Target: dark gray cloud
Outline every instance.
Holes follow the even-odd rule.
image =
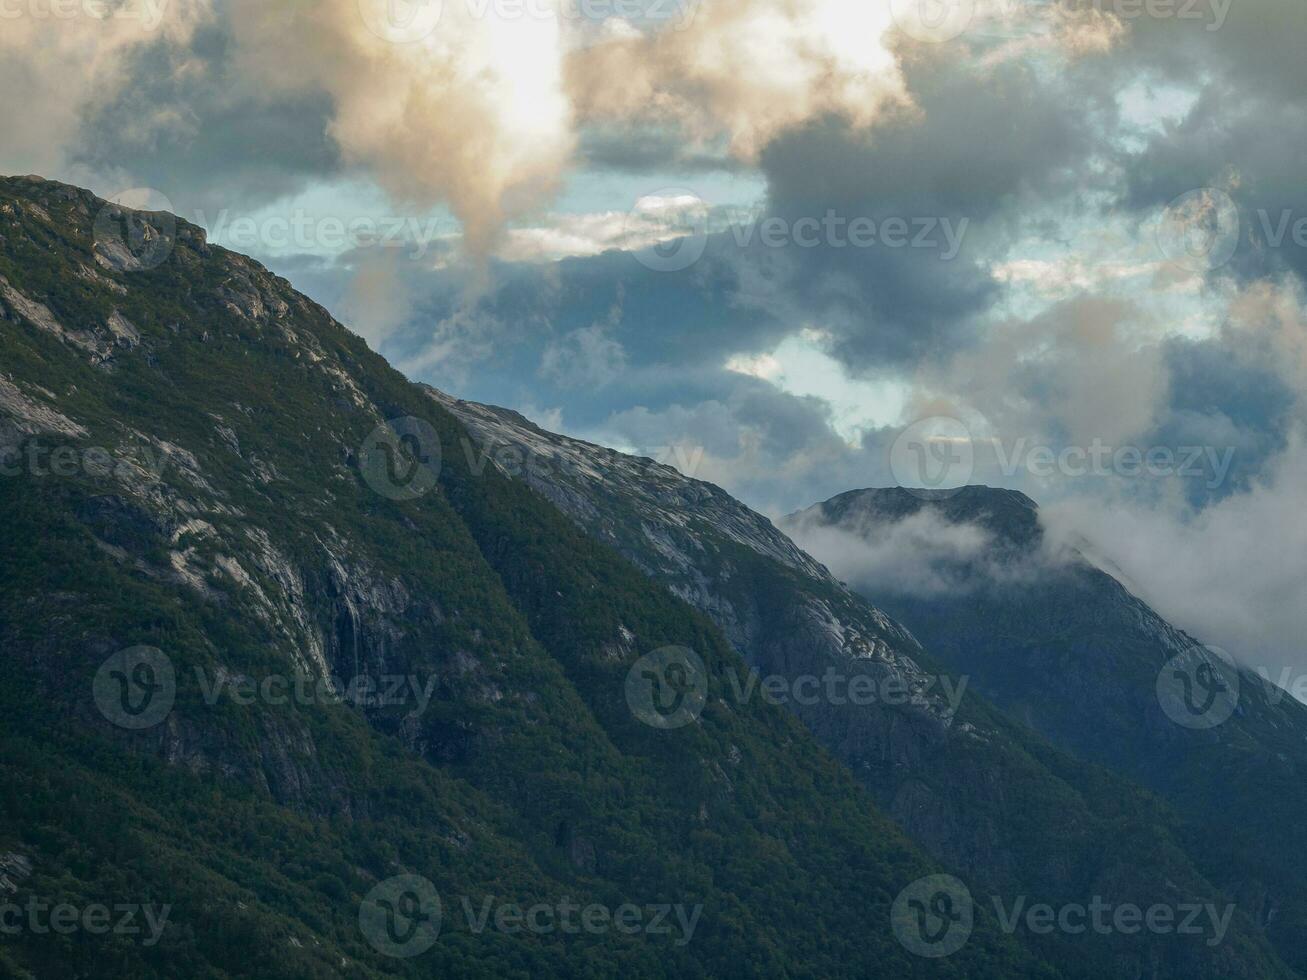
[[[1297,420],[1297,395],[1287,379],[1275,372],[1273,352],[1254,338],[1226,336],[1202,341],[1172,339],[1164,346],[1171,395],[1164,415],[1147,439],[1151,444],[1173,446],[1211,445],[1234,450],[1229,478],[1215,488],[1198,479],[1190,481],[1187,491],[1189,501],[1198,507],[1236,493],[1247,492],[1269,463],[1286,450]]]
[[[1120,203],[1146,217],[1187,191],[1211,187],[1227,192],[1238,207],[1241,221],[1238,248],[1230,262],[1215,271],[1218,276],[1232,275],[1244,282],[1289,270],[1307,277],[1307,246],[1293,242],[1293,226],[1307,215],[1307,193],[1302,182],[1300,162],[1307,153],[1307,60],[1301,55],[1301,39],[1307,35],[1307,6],[1295,0],[1236,0],[1218,30],[1194,22],[1141,20],[1108,64],[1113,73],[1179,87],[1197,96],[1184,118],[1150,134],[1142,147],[1124,156]]]
[[[242,78],[232,56],[233,43],[224,21],[197,28],[190,46],[182,48],[163,40],[135,49],[122,66],[130,81],[86,107],[77,140],[69,151],[72,160],[92,172],[121,172],[136,183],[164,192],[181,211],[247,213],[317,182],[338,176],[341,170],[339,151],[326,133],[333,106],[324,94],[286,94],[270,100]]]
[[[795,253],[797,261],[789,285],[801,305],[826,318],[836,332],[831,351],[857,372],[910,363],[974,342],[974,320],[1002,295],[988,269],[1048,198],[1075,193],[1089,175],[1104,117],[1112,114],[1106,95],[1064,79],[1053,81],[1037,77],[1031,68],[1014,62],[985,70],[942,56],[907,65],[906,73],[916,109],[896,111],[866,134],[855,131],[837,119],[824,119],[780,137],[762,154],[762,167],[769,181],[771,211],[792,221],[833,211],[845,217],[945,219],[966,230],[962,251],[952,261],[942,261],[938,251],[917,248],[821,249]]]
[[[719,172],[743,173],[752,169],[729,153],[725,145],[716,153],[704,152],[701,148],[688,146],[679,128],[664,125],[646,126],[615,124],[591,124],[580,133],[579,157],[584,166],[597,171],[613,171],[643,174],[654,173],[688,175]]]

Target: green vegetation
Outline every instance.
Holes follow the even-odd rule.
[[[381,419],[417,415],[454,446],[462,430],[439,407],[320,310],[244,258],[182,242],[159,269],[127,274],[97,268],[89,235],[96,202],[82,193],[21,181],[1,181],[0,275],[73,331],[100,332],[116,310],[142,335],[104,363],[12,312],[0,324],[0,370],[24,392],[87,428],[83,439],[14,432],[16,444],[103,446],[118,459],[145,459],[165,442],[194,456],[169,455],[159,481],[81,471],[67,478],[27,471],[0,481],[0,635],[7,661],[0,687],[0,851],[31,860],[14,900],[171,906],[167,928],[154,946],[134,936],[21,932],[0,942],[0,970],[72,977],[1007,977],[1057,977],[982,911],[972,941],[947,962],[909,955],[890,932],[888,906],[904,883],[937,870],[791,717],[766,705],[728,709],[716,697],[697,726],[661,733],[634,721],[621,694],[627,670],[639,655],[673,642],[700,650],[715,678],[741,666],[715,629],[521,487],[448,455],[437,492],[402,503],[375,494],[358,475],[357,449]],[[207,703],[196,672],[262,677],[313,667],[318,651],[334,674],[410,674],[437,679],[433,703],[417,718],[402,705],[365,710],[339,704]],[[470,933],[460,908],[468,900],[703,905],[692,942],[648,934]],[[92,703],[92,677],[109,653],[139,644],[163,649],[177,670],[177,703],[163,724],[132,734],[105,722]],[[385,958],[369,945],[357,924],[360,901],[376,882],[401,872],[427,876],[444,898],[444,929],[434,948],[413,959]],[[285,313],[241,314],[251,298]]]

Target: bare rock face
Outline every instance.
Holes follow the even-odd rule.
[[[736,681],[735,697],[764,697],[766,679],[778,680],[784,703],[873,793],[911,835],[951,865],[996,881],[1032,880],[1023,852],[1058,845],[1013,837],[1009,826],[1021,803],[1004,793],[1002,769],[993,755],[1008,737],[991,714],[968,712],[967,678],[941,672],[909,631],[868,600],[851,592],[767,519],[710,484],[690,479],[671,467],[544,431],[512,411],[456,399],[430,388],[429,393],[464,423],[476,445],[450,448],[527,482],[592,536],[614,546],[647,573],[716,622],[754,673]],[[1068,856],[1045,862],[1034,878],[1063,885]],[[853,683],[874,694],[858,698]]]

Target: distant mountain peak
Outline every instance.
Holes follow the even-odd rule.
[[[1037,545],[1042,536],[1038,515],[1039,505],[1026,494],[1016,490],[978,485],[971,485],[953,490],[927,490],[898,487],[870,488],[849,491],[784,518],[781,526],[800,525],[812,522],[862,528],[870,524],[893,524],[927,511],[934,512],[948,524],[975,524],[1001,540],[1019,547]]]

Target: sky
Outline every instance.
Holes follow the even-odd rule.
[[[167,207],[292,280],[411,377],[466,398],[514,407],[546,427],[627,451],[695,462],[694,472],[775,517],[857,486],[985,484],[1022,489],[1040,502],[1050,527],[1087,536],[1158,610],[1200,638],[1270,670],[1307,668],[1307,521],[1303,521],[1307,241],[1307,58],[1307,4],[1293,0],[0,0],[0,172],[40,174]]]

